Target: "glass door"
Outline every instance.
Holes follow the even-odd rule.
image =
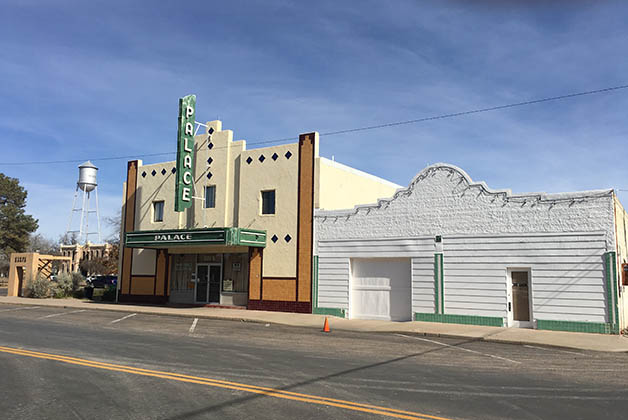
[[[197,264],[196,271],[195,294],[195,303],[208,303],[209,281],[209,264]]]
[[[221,282],[222,278],[222,269],[221,264],[209,264],[209,303],[220,303]]]

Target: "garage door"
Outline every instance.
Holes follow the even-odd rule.
[[[375,319],[401,321],[411,320],[412,316],[411,299],[411,271],[409,259],[351,259],[351,277],[350,318],[367,319]]]

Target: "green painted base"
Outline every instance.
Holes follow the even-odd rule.
[[[504,322],[503,318],[497,317],[476,316],[468,315],[432,314],[434,313],[415,313],[415,321],[450,323],[474,325],[504,327]]]
[[[345,311],[344,309],[334,308],[313,308],[312,313],[315,314],[326,315],[335,316],[343,318],[345,317]]]
[[[537,320],[537,329],[542,330],[562,331],[591,333],[608,334],[619,334],[618,328],[608,323],[579,322],[571,321],[541,320]]]

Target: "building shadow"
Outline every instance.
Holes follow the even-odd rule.
[[[289,391],[302,386],[309,385],[335,378],[336,378],[378,367],[424,355],[441,351],[446,348],[459,346],[482,340],[475,338],[444,346],[440,346],[434,349],[431,349],[370,364],[353,368],[291,384],[275,388],[268,388],[272,391]],[[236,398],[217,404],[179,414],[174,416],[165,418],[165,420],[182,420],[209,413],[238,404],[244,403],[268,396],[264,394],[252,394],[242,397]]]

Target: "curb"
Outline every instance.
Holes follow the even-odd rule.
[[[559,349],[616,353],[628,353],[628,349],[623,350],[603,349],[592,349],[577,347],[568,347],[556,344],[540,343],[533,341],[529,341],[514,339],[492,339],[494,335],[499,334],[499,332],[490,333],[483,336],[470,336],[436,332],[423,332],[400,330],[368,330],[345,328],[342,326],[334,326],[334,329],[346,332],[380,334],[402,334],[411,336],[438,337],[462,340],[473,342],[481,341],[489,343],[517,345],[533,345],[541,347]],[[304,328],[312,330],[320,329],[320,327],[311,325],[296,325],[282,322],[243,317],[227,317],[218,315],[202,314],[167,313],[151,310],[142,310],[138,311],[127,308],[116,307],[116,303],[106,304],[101,304],[95,303],[102,306],[91,308],[94,310],[99,310],[124,313],[131,313],[144,314],[158,316],[166,316],[184,318],[214,319],[225,321],[236,321],[253,323],[258,324],[272,324],[295,328]],[[91,301],[79,301],[81,304],[73,305],[69,305],[61,303],[56,304],[53,302],[40,306],[43,307],[73,309],[79,308],[83,309],[90,306]],[[0,300],[0,305],[20,305],[37,306],[37,304],[32,302],[4,302]],[[330,316],[333,318],[343,319],[334,316]]]

